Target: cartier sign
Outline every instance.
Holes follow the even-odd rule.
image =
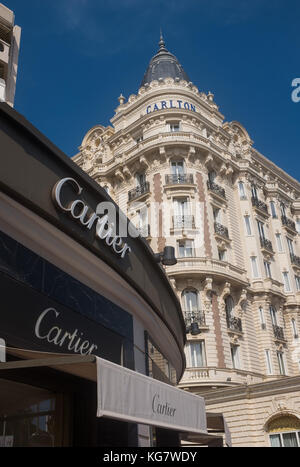
[[[52,193],[53,199],[57,207],[71,216],[75,221],[80,223],[83,227],[89,231],[95,228],[95,235],[98,239],[103,241],[107,246],[113,249],[113,251],[123,259],[127,254],[131,252],[131,248],[125,243],[121,237],[114,234],[115,228],[114,223],[109,223],[109,219],[107,214],[101,217],[95,212],[85,203],[80,199],[76,199],[76,196],[83,194],[83,189],[75,179],[71,178],[64,178],[55,185]],[[63,204],[62,197],[62,193],[64,188],[67,184],[72,186],[74,191],[75,199],[66,205]],[[111,202],[111,206],[115,209],[114,205]]]

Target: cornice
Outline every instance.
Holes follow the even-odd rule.
[[[288,184],[293,186],[293,189],[297,191],[298,192],[298,196],[300,199],[300,182],[295,179],[292,177],[270,160],[268,159],[258,151],[254,148],[251,149],[251,154],[254,159],[265,168],[265,170],[270,172],[274,174],[275,176],[276,177],[281,179],[282,183],[288,183]]]
[[[238,387],[227,389],[222,389],[202,394],[201,395],[205,400],[208,405],[222,402],[223,403],[236,400],[247,399],[254,399],[260,397],[267,397],[273,395],[300,391],[300,376],[294,377],[284,377],[252,385],[242,385]]]

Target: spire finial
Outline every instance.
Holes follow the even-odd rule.
[[[165,44],[165,43],[162,32],[162,28],[160,28],[160,40],[159,44],[160,50],[162,50],[166,49]]]

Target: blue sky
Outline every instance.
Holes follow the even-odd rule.
[[[216,102],[227,121],[237,120],[245,126],[258,150],[297,179],[300,171],[299,152],[300,103],[291,102],[292,80],[300,76],[300,1],[287,0],[99,0],[0,0],[8,7],[15,11],[17,24],[23,27],[15,108],[25,116],[69,156],[74,155],[86,132],[96,124],[108,125],[118,104],[117,99],[121,92],[126,96],[136,93],[150,59],[158,49],[159,32],[162,27],[168,49],[176,55],[191,79],[201,91],[214,93]]]

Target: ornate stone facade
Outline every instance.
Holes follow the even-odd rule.
[[[238,122],[225,122],[212,93],[204,94],[194,84],[173,76],[156,80],[146,84],[127,100],[121,95],[110,127],[95,126],[85,137],[79,153],[72,159],[101,185],[106,188],[111,196],[129,216],[155,252],[161,252],[165,245],[175,246],[178,264],[166,268],[166,272],[178,295],[187,325],[188,341],[187,350],[187,370],[180,384],[181,388],[198,393],[225,388],[235,390],[241,385],[254,385],[282,381],[288,377],[296,377],[300,371],[300,235],[300,184],[256,150],[245,128]],[[300,419],[300,396],[294,403],[294,412]],[[216,411],[222,411],[225,406],[218,402]],[[233,436],[237,445],[241,443]]]

